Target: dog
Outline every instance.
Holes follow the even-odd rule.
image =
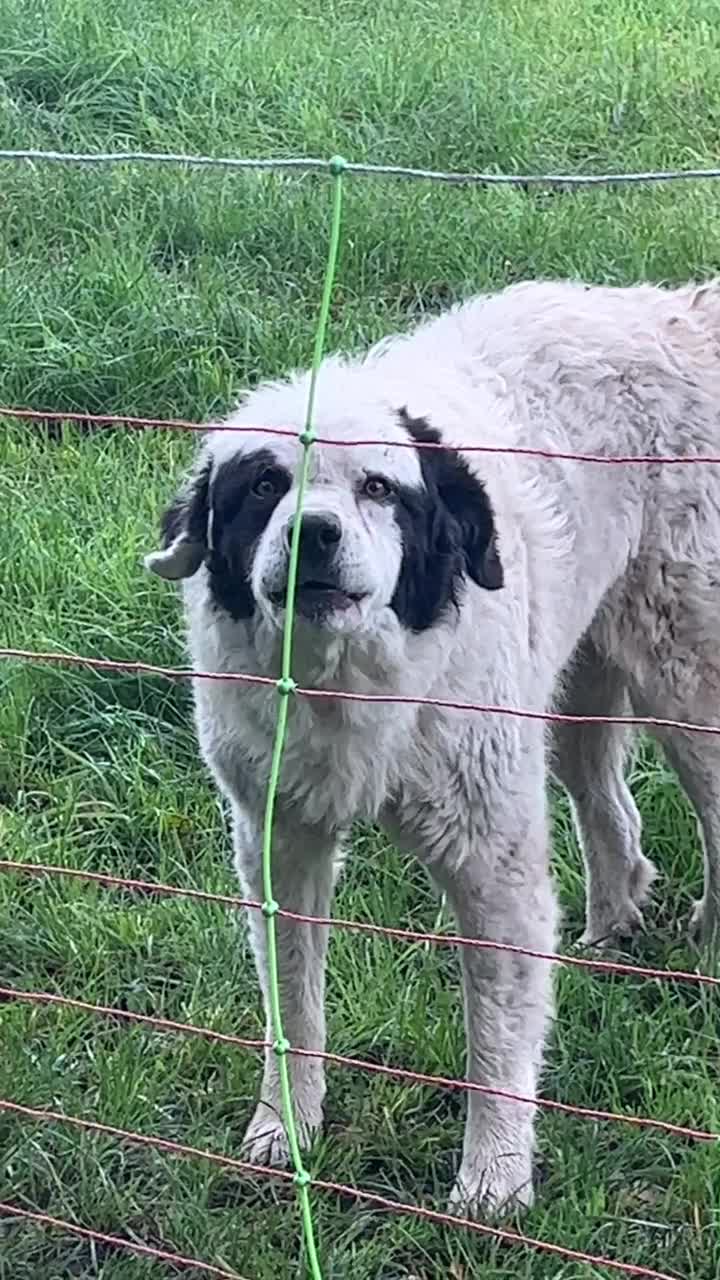
[[[293,673],[299,685],[334,692],[417,697],[522,709],[540,718],[423,705],[293,697],[272,846],[275,893],[284,909],[326,918],[351,823],[357,818],[381,821],[400,849],[419,857],[454,909],[460,935],[537,952],[461,946],[469,1080],[490,1090],[469,1092],[463,1149],[450,1206],[480,1216],[531,1204],[536,1090],[552,1003],[552,963],[559,919],[548,867],[548,768],[569,791],[587,872],[586,943],[600,943],[638,927],[655,869],[640,849],[640,817],[622,773],[629,744],[623,724],[560,724],[551,738],[542,719],[546,712],[720,722],[720,485],[712,465],[664,465],[655,459],[720,453],[720,285],[618,288],[531,282],[467,301],[356,358],[328,357],[320,368],[314,426],[331,443],[312,447],[300,535]],[[161,547],[145,563],[164,579],[182,580],[189,649],[195,670],[278,678],[292,526],[296,518],[298,443],[258,428],[303,428],[310,375],[298,373],[254,389],[228,421],[244,433],[209,430],[191,473],[163,518]],[[279,697],[274,686],[194,679],[194,704],[201,752],[230,807],[237,870],[246,896],[262,899],[261,833]],[[693,929],[715,940],[720,919],[720,737],[658,727],[655,732],[697,812],[705,853],[705,893],[695,910]],[[285,1033],[293,1047],[323,1050],[327,927],[277,918],[278,956]],[[267,1052],[259,1104],[246,1134],[245,1153],[254,1162],[287,1163],[276,1054]],[[307,1144],[321,1124],[325,1085],[322,1060],[290,1056],[289,1063],[301,1138]],[[251,910],[248,926],[267,1011],[269,999],[264,919]],[[522,450],[643,458],[645,463],[612,465],[524,454]],[[509,1101],[491,1091],[510,1091],[528,1101]]]

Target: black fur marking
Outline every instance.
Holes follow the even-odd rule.
[[[213,517],[212,532],[213,547],[207,559],[211,594],[216,605],[228,613],[235,621],[253,616],[255,604],[250,584],[252,562],[257,542],[278,503],[291,486],[291,477],[279,466],[270,451],[262,449],[252,453],[232,459],[220,465],[214,479],[211,496]],[[253,492],[253,486],[265,474],[276,483],[277,493],[271,496],[259,496]]]
[[[250,585],[252,560],[257,542],[277,504],[290,487],[291,479],[287,472],[277,464],[271,452],[263,449],[220,464],[211,484],[212,465],[210,459],[172,502],[161,519],[162,545],[166,550],[181,534],[204,547],[211,595],[215,605],[237,620],[251,618],[255,606]],[[272,479],[277,491],[269,495],[254,493],[253,488],[260,477]],[[212,549],[208,544],[208,527],[211,506],[212,510]]]
[[[402,486],[395,494],[395,512],[403,543],[403,561],[392,605],[401,622],[416,632],[432,626],[448,609],[459,605],[466,575],[479,585],[492,590],[503,587],[503,574],[495,543],[495,529],[492,509],[484,486],[473,474],[464,459],[453,449],[418,449],[424,489]],[[423,419],[411,419],[405,410],[400,410],[401,423],[416,442],[440,443],[440,434]]]
[[[162,546],[165,550],[184,532],[190,540],[202,543],[206,542],[209,504],[209,486],[212,463],[208,460],[201,469],[192,479],[189,489],[184,489],[178,494],[164,513],[161,519]]]

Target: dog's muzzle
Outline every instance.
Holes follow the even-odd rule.
[[[313,622],[320,622],[334,612],[345,610],[362,600],[362,593],[353,593],[344,587],[338,561],[342,540],[342,527],[338,518],[331,513],[313,513],[303,514],[301,521],[297,578],[296,582],[295,605],[298,614]],[[269,593],[269,598],[274,605],[282,607],[286,600],[287,576],[281,587]],[[294,517],[290,517],[284,533],[289,566]]]

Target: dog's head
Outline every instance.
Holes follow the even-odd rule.
[[[423,419],[383,408],[371,417],[363,412],[318,421],[318,434],[338,442],[313,447],[310,457],[300,526],[296,613],[311,626],[342,634],[377,626],[383,611],[392,610],[403,625],[417,633],[433,625],[450,608],[459,604],[466,579],[493,591],[503,584],[490,502],[482,484],[458,452],[448,448],[392,448],[393,444],[440,444],[440,434]],[[295,440],[251,430],[246,434],[210,432],[192,473],[162,519],[162,549],[147,557],[148,567],[167,579],[188,578],[205,565],[214,605],[237,621],[250,619],[258,612],[280,627],[283,619],[298,483],[298,447]],[[280,396],[281,409],[260,389],[240,413],[239,421],[297,426],[297,387],[292,414],[287,396]],[[348,440],[364,436],[380,443],[349,446]]]

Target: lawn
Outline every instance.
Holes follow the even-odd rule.
[[[0,0],[0,147],[175,150],[243,155],[308,154],[443,168],[578,171],[715,165],[720,135],[720,54],[715,0],[516,0],[386,0],[311,0],[181,5],[175,0]],[[0,405],[206,419],[227,409],[241,386],[310,359],[326,250],[330,193],[327,179],[124,166],[92,169],[0,163]],[[163,680],[0,662],[0,845],[4,857],[235,892],[222,813],[193,746],[187,688]],[[347,180],[343,243],[331,321],[331,344],[357,346],[471,291],[553,273],[609,282],[700,278],[720,268],[719,188],[707,183],[551,195],[512,189],[464,191],[384,179]],[[3,421],[0,430],[0,644],[171,664],[183,661],[178,609],[172,590],[140,569],[162,506],[193,445],[179,433],[84,432]],[[253,1037],[262,1035],[257,990],[238,914],[220,906],[6,873],[0,875],[0,985],[50,992]],[[236,1270],[248,1280],[282,1280],[301,1274],[296,1200],[277,1185],[102,1137],[0,1114],[0,1199]],[[3,1002],[0,1012],[0,1096],[236,1156],[259,1078],[257,1058],[237,1047],[153,1031],[79,1011]],[[700,1280],[720,1272],[720,1154],[716,1146],[548,1113],[540,1117],[539,1203],[521,1226],[534,1236]],[[718,1130],[718,997],[692,986],[576,972],[558,973],[558,1014],[543,1087],[550,1098]],[[456,960],[451,952],[335,931],[330,954],[329,1035],[332,1050],[447,1077],[463,1074],[463,1036]],[[463,1110],[458,1094],[331,1069],[327,1129],[308,1160],[316,1176],[442,1209],[460,1146]],[[320,1191],[312,1195],[326,1280],[589,1280],[614,1273],[381,1212]],[[678,925],[700,887],[701,864],[692,815],[661,760],[645,751],[633,771],[650,853],[664,872],[646,936],[632,948],[635,961],[664,967],[694,964]],[[170,1266],[14,1220],[0,1219],[0,1280],[133,1280],[181,1274]],[[426,930],[438,922],[438,905],[423,877],[372,831],[361,831],[336,905],[339,915]],[[569,948],[581,928],[582,877],[565,801],[555,804],[555,864]]]

